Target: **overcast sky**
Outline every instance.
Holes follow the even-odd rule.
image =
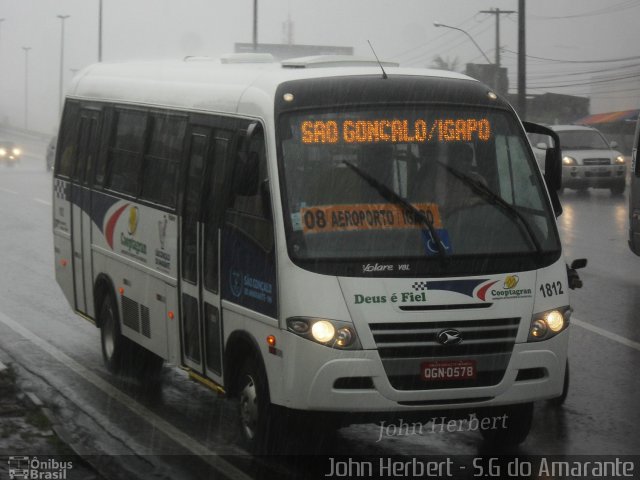
[[[409,66],[429,67],[437,54],[449,61],[457,60],[461,71],[467,62],[484,63],[484,57],[462,32],[432,26],[435,20],[464,29],[472,36],[491,60],[495,60],[495,16],[478,12],[491,9],[518,10],[518,0],[259,0],[258,41],[266,43],[284,43],[283,24],[289,16],[294,24],[293,43],[345,46],[353,46],[357,55],[369,55],[368,39],[372,42],[380,57]],[[640,108],[640,0],[527,0],[527,72],[529,93],[554,92],[592,97],[592,113],[607,111]],[[68,84],[74,72],[98,60],[98,0],[0,0],[0,86],[0,122],[24,126],[25,72],[25,53],[22,47],[32,47],[28,54],[28,119],[30,128],[52,133],[57,125],[59,91],[61,22],[56,15],[70,15],[65,24],[64,86]],[[252,42],[252,0],[103,0],[103,61],[110,62],[155,58],[181,58],[187,55],[216,56],[233,51],[234,42]],[[511,92],[516,90],[517,14],[501,16],[501,57],[503,66],[509,67]],[[612,59],[623,59],[615,62],[600,62]]]

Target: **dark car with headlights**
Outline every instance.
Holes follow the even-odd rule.
[[[8,165],[13,165],[19,161],[21,157],[22,153],[22,149],[18,145],[13,142],[9,141],[0,140],[0,163]]]

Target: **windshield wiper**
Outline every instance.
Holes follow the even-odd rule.
[[[533,245],[538,255],[542,257],[543,253],[541,245],[531,228],[531,227],[522,214],[512,205],[507,202],[481,182],[472,178],[465,174],[437,160],[439,165],[445,168],[448,172],[468,185],[471,189],[490,203],[498,206],[504,210],[508,215],[517,220],[516,224],[524,227],[525,236]],[[522,232],[522,227],[519,228]]]
[[[344,159],[343,162],[346,165],[362,178],[370,185],[386,200],[401,207],[414,216],[418,220],[426,226],[436,246],[438,254],[442,261],[445,266],[448,258],[440,237],[432,221],[422,212],[415,207],[404,198],[398,194],[386,185],[380,182],[363,170]]]

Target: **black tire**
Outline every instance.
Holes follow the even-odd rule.
[[[549,402],[554,405],[563,405],[568,395],[569,388],[570,382],[570,377],[569,362],[567,358],[562,394],[560,396],[550,399]]]
[[[255,357],[251,356],[245,360],[237,375],[236,385],[241,441],[242,446],[253,454],[261,454],[268,453],[270,425],[274,419],[275,412],[271,409],[266,374],[262,365]]]
[[[615,185],[609,188],[612,195],[621,195],[624,193],[626,186],[624,182]]]
[[[480,430],[485,441],[489,444],[500,448],[517,446],[523,442],[528,435],[531,428],[533,416],[533,403],[522,404],[510,406],[485,412],[478,416],[482,423],[482,418],[489,417],[493,419],[500,416],[505,416],[504,421],[500,420],[497,425],[500,428]]]
[[[110,294],[105,297],[100,309],[101,346],[104,364],[108,371],[113,374],[118,374],[123,373],[130,361],[132,346],[131,342],[121,334],[117,305],[113,295]]]
[[[100,310],[101,340],[101,346],[104,363],[109,373],[130,375],[136,378],[140,383],[154,387],[160,385],[163,365],[163,359],[128,339],[121,334],[117,305],[113,295],[106,295]]]

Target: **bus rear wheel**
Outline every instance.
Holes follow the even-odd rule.
[[[120,329],[117,306],[115,300],[112,295],[108,295],[104,300],[100,309],[101,345],[104,364],[108,371],[113,374],[118,374],[124,371],[131,356],[132,345],[130,341],[121,334]]]
[[[498,427],[480,430],[485,441],[493,446],[500,447],[505,447],[516,446],[522,443],[528,435],[531,428],[533,416],[533,403],[514,405],[498,409],[492,409],[478,415],[480,419],[489,417],[493,419],[489,424]],[[502,417],[496,422],[496,417]]]
[[[108,295],[104,300],[100,310],[101,340],[101,345],[104,364],[110,373],[130,375],[137,379],[140,383],[155,387],[161,384],[161,376],[163,365],[163,358],[156,355],[122,335],[119,320],[116,301],[112,295]]]

